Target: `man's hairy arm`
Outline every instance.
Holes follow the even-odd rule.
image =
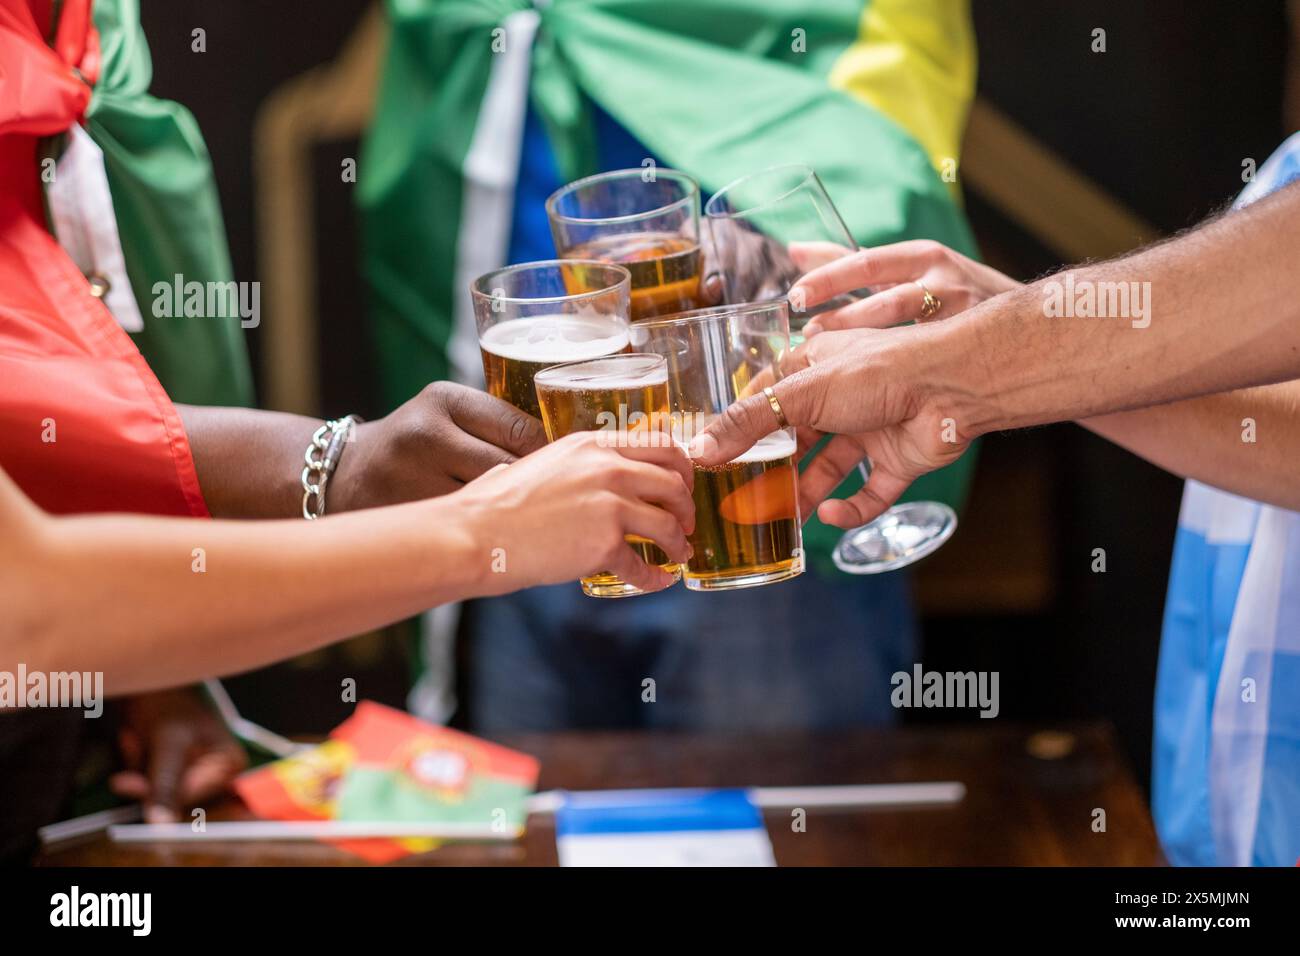
[[[1300,482],[1278,482],[1278,476],[1293,475],[1300,460],[1300,380],[1247,389],[1083,420],[1080,424],[1166,470],[1236,494],[1293,510],[1300,510]]]
[[[951,407],[958,428],[967,435],[1069,419],[1078,419],[1249,386],[1300,378],[1300,183],[1181,236],[1123,258],[1072,270],[1075,282],[1150,282],[1150,326],[1137,329],[1125,318],[1050,318],[1045,315],[1046,283],[1063,279],[1058,275],[990,299],[949,322],[918,330],[931,340],[913,343],[910,373],[920,382],[931,382],[932,400]]]

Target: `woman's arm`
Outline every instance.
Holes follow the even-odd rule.
[[[464,522],[438,499],[398,509],[346,515],[319,522],[227,522],[112,515],[27,521],[8,550],[5,583],[9,624],[16,628],[5,643],[4,670],[21,661],[31,671],[103,671],[106,692],[115,696],[253,668],[305,651],[477,590],[481,562],[470,560],[471,543]]]
[[[442,498],[326,518],[320,521],[235,522],[126,516],[52,518],[37,510],[0,471],[0,604],[0,670],[103,671],[106,694],[119,695],[255,668],[449,601],[567,580],[607,568],[646,588],[663,585],[666,574],[642,562],[623,540],[629,534],[650,537],[677,560],[688,554],[684,528],[693,527],[690,466],[677,448],[615,449],[598,446],[594,432],[563,440]]]

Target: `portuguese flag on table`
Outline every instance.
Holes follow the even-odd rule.
[[[386,401],[395,406],[431,380],[453,377],[475,383],[481,374],[467,284],[477,275],[502,265],[508,253],[524,123],[529,106],[542,118],[558,170],[567,181],[599,171],[593,105],[604,111],[663,162],[697,177],[707,195],[733,180],[777,163],[806,163],[816,169],[861,246],[918,238],[933,238],[971,256],[976,252],[953,185],[940,172],[956,168],[961,133],[974,88],[974,41],[966,0],[558,0],[537,4],[512,0],[389,0],[390,42],[377,113],[365,145],[359,194],[363,223],[363,261]],[[961,503],[972,462],[970,456],[916,483],[910,496]],[[811,521],[806,532],[810,557],[823,567],[840,532]]]
[[[234,787],[253,813],[267,819],[294,821],[332,820],[375,823],[434,823],[482,825],[508,835],[522,834],[528,817],[526,799],[535,790],[540,768],[536,758],[448,728],[432,725],[376,702],[360,701],[353,715],[336,728],[322,744],[241,775]],[[437,841],[426,839],[372,839],[329,841],[372,862],[381,863],[437,847]]]

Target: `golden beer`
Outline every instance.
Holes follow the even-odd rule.
[[[630,317],[633,322],[695,309],[701,306],[701,256],[698,241],[676,234],[668,233],[639,232],[610,234],[564,251],[565,258],[605,261],[622,265],[631,275]],[[583,291],[580,287],[570,291]]]
[[[612,357],[557,366],[540,371],[534,379],[543,424],[549,440],[554,441],[576,431],[608,431],[610,443],[627,442],[638,432],[667,428],[669,405],[667,372],[663,358],[651,355],[624,354]],[[622,597],[645,593],[608,572],[602,572],[580,580],[585,594],[597,597]],[[656,545],[647,539],[629,536],[627,540],[640,557],[673,576],[673,583],[680,579],[681,567]]]
[[[695,553],[686,565],[686,586],[695,590],[728,589],[771,583],[799,575],[804,569],[797,491],[796,441],[787,431],[769,434],[741,457],[723,465],[695,469],[694,496],[697,529],[689,539]]]
[[[629,342],[627,329],[617,317],[563,313],[505,320],[481,332],[479,341],[488,392],[535,417],[541,415],[534,384],[534,376],[543,369],[555,364],[603,357],[627,350]]]

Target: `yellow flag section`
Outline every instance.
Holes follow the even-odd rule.
[[[859,37],[835,60],[828,78],[830,85],[866,103],[894,122],[920,144],[956,199],[959,195],[955,175],[961,140],[975,89],[977,56],[968,0],[872,0],[865,7],[859,25]]]

